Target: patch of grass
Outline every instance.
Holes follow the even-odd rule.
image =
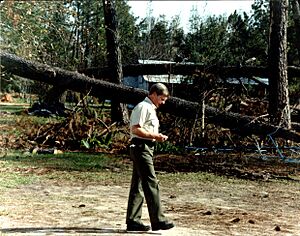
[[[8,125],[15,124],[16,122],[15,117],[17,116],[7,115],[1,115],[0,120],[0,124],[3,125]]]
[[[10,165],[26,167],[36,167],[45,168],[64,171],[94,171],[106,169],[119,168],[125,168],[123,164],[124,158],[121,156],[105,154],[99,153],[100,154],[80,153],[66,153],[54,155],[55,154],[37,154],[12,152],[2,157],[0,160],[10,163]]]
[[[0,107],[0,111],[8,112],[13,113],[19,113],[23,111],[25,111],[23,110],[29,107],[29,105],[10,105],[4,104],[6,105],[1,104]]]
[[[26,121],[27,120],[32,123],[35,124],[44,124],[48,123],[52,121],[56,121],[64,118],[59,117],[47,117],[31,116],[25,115],[26,113],[26,111],[29,106],[30,105],[0,105],[0,112],[8,112],[9,114],[4,115],[6,116],[1,116],[0,122],[1,124],[11,122],[19,122],[22,120]]]
[[[124,184],[129,186],[130,182],[131,173],[128,171],[119,171],[103,170],[101,171],[95,172],[83,171],[85,172],[73,171],[72,172],[66,171],[56,171],[48,173],[45,175],[41,176],[40,180],[48,180],[55,181],[59,185],[74,185],[78,186],[85,185],[122,185]]]
[[[14,187],[26,184],[32,184],[37,181],[41,181],[49,179],[54,180],[60,183],[74,184],[87,183],[96,183],[108,184],[129,182],[131,174],[129,170],[126,158],[119,156],[104,154],[72,153],[66,153],[57,155],[43,154],[35,154],[15,152],[11,152],[0,157],[0,187]]]
[[[12,188],[17,187],[21,185],[24,185],[31,184],[37,181],[37,177],[32,175],[31,176],[16,172],[13,172],[3,173],[1,170],[0,175],[0,189],[5,188]]]

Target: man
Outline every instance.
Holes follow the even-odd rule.
[[[155,172],[153,162],[153,154],[155,141],[162,142],[166,141],[169,137],[159,132],[159,121],[156,114],[156,109],[168,99],[169,95],[167,87],[161,83],[156,83],[150,88],[149,95],[133,109],[130,119],[130,130],[131,138],[130,153],[133,163],[133,170],[127,210],[126,222],[128,231],[146,231],[150,230],[150,226],[144,225],[141,221],[143,201],[145,196],[151,224],[152,231],[172,229],[174,226],[173,222],[168,222],[162,211],[158,181]]]

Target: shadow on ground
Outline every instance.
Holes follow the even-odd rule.
[[[138,235],[142,234],[153,235],[160,235],[160,233],[150,232],[152,231],[144,232],[139,232],[141,231],[133,232],[128,232],[124,229],[103,228],[91,228],[71,227],[21,227],[19,228],[6,228],[0,229],[0,233],[70,233],[93,234],[133,234]]]

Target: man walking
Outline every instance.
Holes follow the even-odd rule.
[[[152,231],[172,229],[174,226],[173,222],[168,222],[162,211],[158,181],[155,172],[153,162],[153,154],[155,142],[163,142],[167,140],[168,136],[159,133],[159,121],[156,114],[156,109],[161,105],[165,103],[169,96],[169,92],[166,86],[161,83],[156,83],[150,88],[149,95],[133,109],[130,119],[130,133],[131,137],[130,154],[133,164],[133,170],[130,190],[128,202],[126,221],[128,231],[146,231],[150,230],[150,226],[144,225],[141,221],[143,201],[145,196],[151,224]]]

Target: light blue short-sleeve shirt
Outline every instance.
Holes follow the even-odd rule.
[[[159,121],[156,112],[156,107],[148,97],[146,97],[143,101],[136,105],[136,106],[133,110],[130,117],[130,131],[131,139],[134,138],[143,138],[136,135],[131,132],[131,127],[135,125],[138,125],[147,131],[150,132],[158,134],[159,132]]]

